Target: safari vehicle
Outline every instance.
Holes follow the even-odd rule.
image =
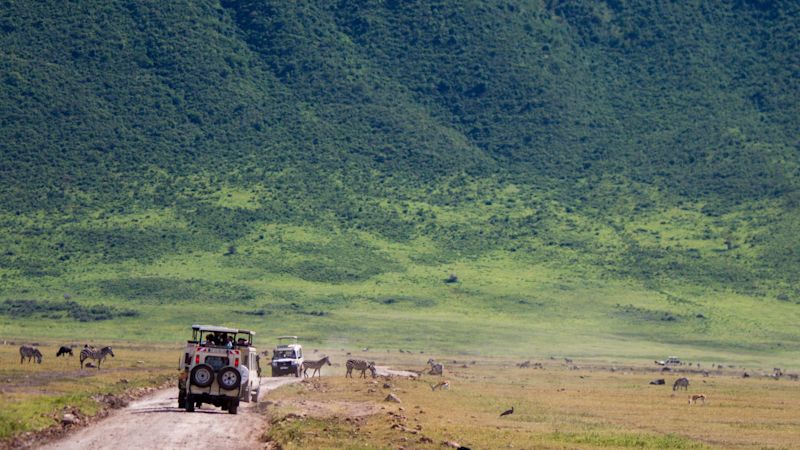
[[[671,365],[678,365],[682,364],[679,358],[678,358],[674,356],[671,356],[665,360],[656,361],[654,362],[658,365],[664,366]]]
[[[260,384],[257,351],[253,345],[254,331],[207,325],[192,325],[192,339],[188,341],[179,365],[180,374],[178,384],[178,407],[190,412],[204,403],[212,404],[226,410],[231,414],[236,414],[240,401],[249,402],[257,402],[260,389]]]
[[[273,355],[271,363],[271,373],[273,377],[292,375],[296,377],[300,377],[304,360],[302,346],[297,343],[298,336],[282,336],[278,338],[278,344],[273,351]]]

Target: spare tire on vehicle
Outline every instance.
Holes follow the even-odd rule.
[[[220,388],[228,390],[236,389],[240,386],[242,378],[240,372],[236,368],[228,366],[220,370],[217,376],[218,381]]]
[[[213,383],[214,377],[214,371],[212,367],[206,364],[201,364],[196,366],[192,369],[189,377],[191,384],[202,388],[209,387]]]

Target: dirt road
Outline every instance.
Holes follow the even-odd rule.
[[[193,413],[188,413],[177,407],[177,389],[170,388],[141,399],[120,410],[98,423],[40,448],[66,450],[103,449],[192,449],[196,448],[255,449],[261,446],[258,439],[264,427],[263,417],[254,411],[252,403],[241,403],[238,415],[232,415],[218,408],[205,405]],[[268,391],[301,379],[293,378],[262,378],[260,400],[263,400]]]

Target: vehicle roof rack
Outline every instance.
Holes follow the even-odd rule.
[[[219,326],[211,325],[202,325],[196,324],[192,325],[192,329],[201,331],[205,332],[206,331],[212,332],[231,333],[235,334],[238,333],[253,335],[257,334],[253,331],[241,329],[237,329]]]

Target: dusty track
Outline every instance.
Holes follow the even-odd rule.
[[[183,449],[206,448],[252,449],[261,447],[259,436],[265,425],[263,417],[255,412],[253,403],[241,403],[238,415],[232,415],[218,408],[206,405],[190,414],[177,407],[177,389],[171,388],[160,391],[134,402],[98,423],[39,448],[46,449],[80,450],[89,449]],[[301,380],[296,378],[262,378],[260,401],[268,391]]]

